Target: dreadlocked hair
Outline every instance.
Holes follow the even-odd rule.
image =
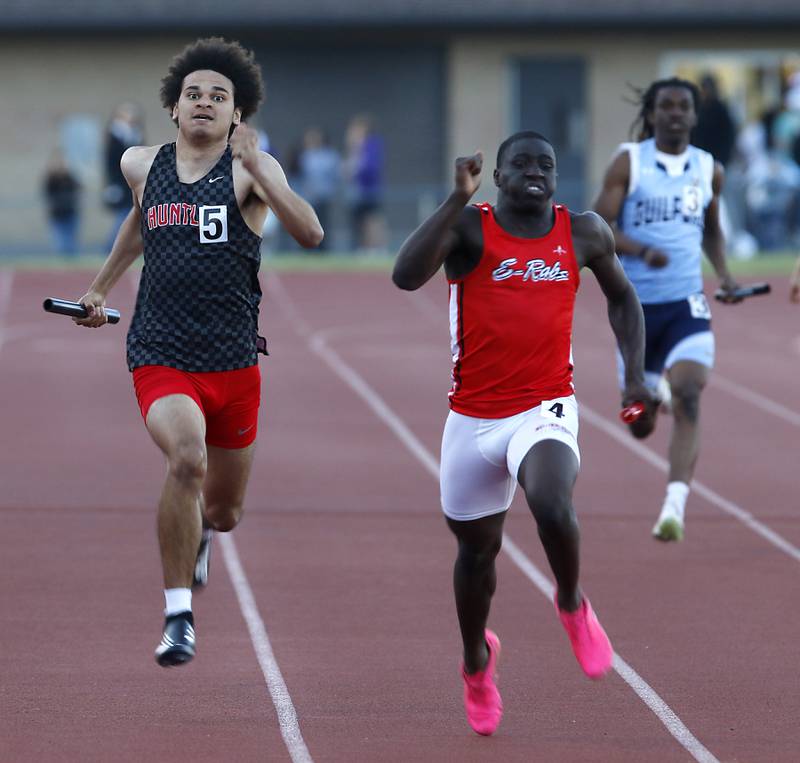
[[[235,107],[241,109],[242,120],[247,119],[255,113],[263,97],[263,82],[260,67],[256,62],[252,51],[247,50],[235,41],[228,41],[220,37],[212,37],[197,40],[172,59],[167,75],[162,79],[160,94],[162,105],[169,110],[178,102],[185,77],[195,71],[206,70],[214,71],[228,78],[232,82],[234,89],[233,95]]]
[[[675,87],[687,89],[691,94],[695,111],[698,110],[700,98],[699,90],[693,82],[676,77],[673,77],[655,81],[645,90],[629,84],[635,99],[628,101],[640,107],[639,112],[630,129],[630,134],[635,141],[642,141],[654,136],[653,127],[647,122],[647,114],[654,110],[658,92],[662,89]]]

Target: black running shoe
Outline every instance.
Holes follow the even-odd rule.
[[[193,617],[192,613],[188,611],[166,617],[162,638],[155,652],[156,661],[163,667],[177,666],[191,661],[195,655],[195,637]]]
[[[211,544],[214,532],[210,527],[202,530],[201,540],[198,551],[193,575],[192,588],[202,588],[206,586],[208,582],[210,564]]]

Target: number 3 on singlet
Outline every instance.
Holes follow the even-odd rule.
[[[228,242],[227,205],[219,205],[217,206],[199,206],[199,238],[201,244]]]

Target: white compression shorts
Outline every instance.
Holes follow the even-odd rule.
[[[441,502],[444,514],[453,520],[468,521],[503,512],[509,508],[515,492],[520,465],[532,447],[543,440],[554,440],[562,442],[571,448],[580,463],[580,453],[578,445],[578,404],[574,395],[541,402],[539,406],[507,418],[495,419],[484,419],[467,416],[451,411],[445,425],[442,442],[440,477]]]

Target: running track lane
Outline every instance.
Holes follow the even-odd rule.
[[[379,421],[372,421],[354,395],[300,341],[286,317],[267,304],[264,312],[274,354],[266,363],[266,420],[245,524],[235,537],[314,760],[462,759],[685,760],[686,754],[618,678],[596,685],[582,679],[549,605],[504,557],[493,621],[503,637],[502,685],[508,709],[499,737],[486,741],[471,734],[463,720],[456,669],[458,643],[449,585],[452,544],[438,515],[436,486]],[[174,723],[181,720],[181,750],[195,759],[212,759],[224,744],[243,760],[283,760],[285,750],[227,578],[218,561],[212,586],[197,603],[201,654],[186,674],[168,673],[174,706],[157,702],[162,674],[150,660],[158,628],[158,579],[151,513],[160,463],[139,423],[119,354],[109,347],[105,373],[118,398],[98,386],[83,400],[79,383],[71,389],[81,405],[74,417],[51,404],[48,430],[93,425],[94,449],[72,456],[50,446],[56,482],[22,479],[30,457],[19,456],[8,478],[21,506],[51,506],[49,514],[31,512],[28,532],[3,538],[3,547],[42,534],[40,552],[15,556],[20,571],[33,559],[42,567],[42,585],[23,587],[34,611],[62,604],[69,614],[64,651],[48,662],[28,659],[9,684],[25,696],[24,679],[52,697],[31,714],[2,713],[28,753],[35,731],[43,740],[36,749],[80,750],[86,760],[112,748],[136,759],[169,748]],[[690,538],[683,547],[667,550],[645,541],[653,509],[618,504],[620,474],[632,469],[630,454],[583,426],[584,467],[578,504],[584,526],[585,584],[619,649],[720,759],[785,758],[798,742],[788,721],[797,710],[782,670],[789,652],[772,622],[762,623],[773,639],[754,646],[753,625],[743,622],[744,674],[731,675],[706,659],[704,645],[721,634],[708,628],[708,598],[719,598],[721,573],[732,583],[721,602],[723,635],[733,633],[732,622],[773,612],[795,567],[728,519],[698,505],[697,532],[712,540],[712,552]],[[284,279],[311,327],[364,328],[364,338],[348,338],[335,348],[391,402],[432,452],[437,452],[447,375],[447,328],[386,285],[385,277],[308,276]],[[57,682],[86,644],[75,633],[82,618],[93,628],[95,607],[111,613],[119,606],[126,610],[128,670],[134,680],[128,701],[114,708],[114,690],[96,699],[89,666],[79,666],[68,687]],[[530,520],[517,503],[508,530],[541,568],[544,564]],[[631,495],[660,498],[660,476],[636,461]],[[52,521],[66,506],[79,514],[94,505],[93,533],[79,532],[74,519],[50,532]],[[234,672],[242,706],[226,704],[224,688]],[[756,579],[763,612],[746,601],[749,577]],[[105,667],[107,686],[119,686],[119,657]],[[8,392],[8,345],[0,355],[0,386]],[[588,470],[589,450],[609,458],[608,468]],[[13,391],[39,390],[23,368]],[[51,383],[36,400],[58,403],[59,387]],[[56,718],[75,729],[61,737],[47,731]],[[45,582],[56,576],[64,602],[53,601]],[[598,388],[596,408],[615,410],[595,378]],[[718,546],[736,559],[730,571],[719,564]],[[51,547],[69,545],[54,573]],[[186,723],[180,704],[204,711]],[[154,746],[147,745],[156,718],[163,724]],[[115,424],[111,435],[100,425],[110,417]],[[42,435],[31,444],[44,457]],[[740,659],[729,635],[722,642]],[[104,545],[105,566],[93,558]],[[15,321],[37,318],[15,310]],[[31,619],[22,601],[19,621]],[[40,374],[52,373],[53,354]],[[13,367],[29,362],[15,354]],[[664,603],[653,608],[653,591]]]
[[[0,349],[0,420],[3,426],[1,467],[3,531],[0,547],[5,573],[0,579],[0,761],[228,760],[233,749],[238,760],[290,760],[228,576],[216,549],[214,586],[197,598],[200,658],[185,670],[163,670],[155,664],[152,653],[160,634],[163,602],[154,525],[154,510],[164,466],[142,427],[124,363],[124,325],[93,331],[75,328],[67,318],[45,314],[40,308],[43,296],[81,295],[90,274],[17,273]],[[129,316],[132,305],[129,292],[119,288],[113,301]]]
[[[791,759],[799,736],[790,721],[797,709],[797,700],[785,671],[794,651],[792,633],[796,623],[786,622],[785,606],[797,565],[736,521],[694,496],[691,500],[693,534],[683,546],[664,547],[649,540],[649,531],[663,492],[663,476],[592,427],[583,425],[584,468],[576,500],[584,525],[585,584],[614,637],[617,647],[720,759],[748,758],[769,751],[773,759]],[[313,327],[331,327],[330,315],[337,315],[335,325],[350,326],[351,335],[332,345],[390,403],[434,454],[438,448],[447,365],[446,322],[416,321],[426,310],[395,308],[391,288],[377,278],[353,277],[349,285],[327,279],[282,277],[305,320]],[[771,474],[775,463],[760,450],[747,451],[748,438],[729,438],[720,443],[706,430],[706,447],[697,477],[704,479],[703,464],[749,462],[747,475],[730,472],[721,484],[709,483],[770,524],[775,517],[763,504],[758,483],[783,485],[786,474]],[[591,335],[583,345],[579,334],[576,338],[580,397],[610,418],[616,415],[612,357]],[[754,413],[737,411],[741,428],[755,438],[792,441],[793,429]],[[518,501],[509,522],[510,535],[528,540],[524,548],[542,569],[546,566],[528,518]],[[704,411],[705,423],[731,420],[731,400],[709,393]],[[581,306],[606,318],[596,290],[587,282]],[[431,291],[444,310],[445,289],[438,284]],[[504,576],[496,609],[497,615],[510,581]],[[772,496],[771,503],[791,501],[792,491]],[[620,474],[626,476],[625,499],[620,506]],[[528,589],[518,607],[534,605]],[[602,454],[605,465],[591,461],[591,453]]]

